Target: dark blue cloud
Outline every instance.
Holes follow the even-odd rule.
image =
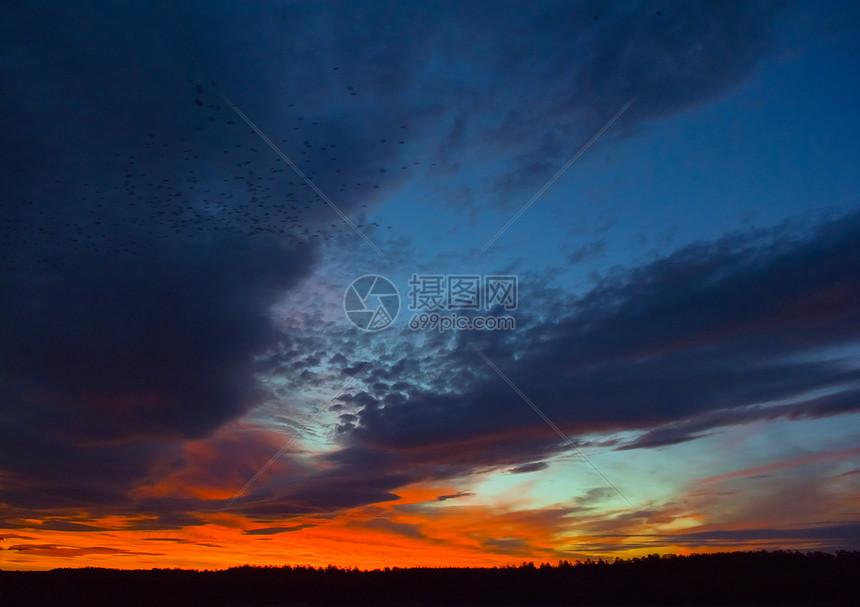
[[[484,447],[475,465],[485,464],[491,453],[507,458],[515,452],[517,431],[543,424],[522,400],[473,354],[466,342],[476,343],[558,426],[573,435],[598,430],[653,429],[632,445],[653,446],[688,440],[715,427],[763,418],[828,416],[856,410],[859,403],[852,388],[860,373],[849,359],[821,355],[836,348],[855,347],[860,337],[860,320],[854,302],[860,300],[860,216],[854,213],[800,235],[775,231],[734,236],[706,244],[695,244],[620,277],[609,278],[583,298],[571,301],[566,317],[538,319],[518,332],[516,341],[497,334],[457,335],[462,347],[441,353],[435,360],[438,376],[468,365],[478,373],[458,391],[441,394],[417,387],[391,401],[392,406],[360,409],[352,440],[399,450],[475,441]],[[521,463],[540,458],[540,444],[524,437]],[[833,395],[799,402],[796,396],[826,388]],[[547,427],[544,447],[565,448]],[[772,408],[763,405],[785,398],[797,402]]]
[[[372,499],[381,499],[404,483],[460,477],[487,470],[536,471],[546,466],[542,460],[570,449],[467,345],[474,342],[529,398],[578,444],[590,432],[602,433],[601,447],[623,449],[654,448],[694,440],[725,427],[759,420],[824,418],[858,411],[856,385],[860,372],[850,354],[860,340],[860,320],[854,302],[860,300],[860,215],[856,212],[799,231],[783,227],[731,235],[713,242],[693,244],[650,264],[612,274],[583,297],[540,303],[515,334],[477,332],[427,340],[411,348],[401,343],[384,355],[338,401],[340,450],[325,457],[327,472],[289,483],[271,485],[271,500],[315,499],[317,504],[359,504],[373,486]],[[622,440],[613,433],[632,432],[635,438]],[[381,378],[391,387],[388,391],[375,389]],[[253,513],[253,498],[241,505]],[[337,482],[339,492],[322,488]]]
[[[86,503],[159,513],[154,528],[198,524],[186,511],[207,509],[201,501],[136,503],[126,492],[138,482],[183,468],[181,444],[206,435],[258,402],[257,354],[274,350],[299,385],[320,385],[313,368],[326,359],[354,376],[358,357],[298,336],[282,336],[269,318],[270,306],[320,264],[318,241],[348,233],[339,220],[231,110],[223,97],[233,99],[347,214],[363,213],[413,174],[445,179],[491,148],[509,177],[495,183],[505,200],[522,199],[517,190],[541,183],[613,112],[635,94],[629,127],[714,99],[745,80],[774,50],[769,32],[781,7],[737,2],[667,3],[658,19],[651,5],[478,3],[242,4],[221,2],[4,5],[0,23],[4,134],[0,250],[0,461],[11,482],[0,497],[21,516],[28,510]],[[646,428],[732,403],[749,403],[856,378],[856,372],[824,362],[776,360],[778,354],[854,342],[858,317],[845,302],[857,300],[857,218],[853,216],[804,240],[766,247],[743,239],[690,248],[617,280],[608,280],[558,318],[532,323],[510,343],[486,335],[472,337],[565,430]],[[331,468],[288,484],[259,487],[255,512],[281,515],[394,499],[390,489],[419,478],[441,478],[479,467],[528,465],[559,450],[547,436],[516,437],[535,417],[464,345],[448,353],[384,358],[362,380],[371,388],[342,398],[342,450],[326,459]],[[600,254],[594,246],[573,252],[573,258]],[[484,182],[479,167],[466,167],[468,177]],[[365,245],[357,238],[347,242],[347,253]]]

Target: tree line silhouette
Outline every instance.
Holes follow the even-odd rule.
[[[622,605],[669,604],[673,605],[782,604],[830,605],[855,604],[860,596],[860,551],[821,552],[759,551],[678,556],[674,555],[578,562],[561,561],[557,565],[525,563],[519,566],[488,568],[388,568],[366,571],[328,566],[241,567],[212,571],[173,569],[131,570],[92,568],[40,571],[0,571],[0,605],[18,606],[71,605],[237,606],[248,605],[472,605]]]

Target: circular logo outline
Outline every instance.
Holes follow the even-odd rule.
[[[400,294],[394,283],[385,277],[377,274],[366,274],[353,280],[347,288],[343,300],[344,312],[351,324],[365,332],[378,332],[392,325],[399,315],[401,304]],[[378,308],[371,310],[366,305],[367,299],[371,297],[377,297],[379,302]],[[396,297],[396,309],[391,314],[392,303],[390,298]],[[348,300],[352,300],[352,307],[348,307]],[[371,283],[367,285],[368,279],[373,279]]]

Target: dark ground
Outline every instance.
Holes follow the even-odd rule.
[[[860,599],[860,552],[812,553],[780,551],[637,558],[612,562],[560,563],[556,566],[525,564],[519,567],[483,569],[391,569],[368,571],[302,567],[241,567],[220,571],[168,570],[60,569],[44,572],[0,571],[0,606],[141,605],[154,606],[333,605],[533,605],[856,605]]]

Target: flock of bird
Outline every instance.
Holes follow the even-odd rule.
[[[164,240],[199,239],[226,232],[251,237],[273,235],[301,245],[335,238],[352,230],[330,209],[325,201],[244,122],[219,93],[217,82],[188,81],[193,105],[185,115],[196,117],[187,125],[165,136],[150,132],[137,144],[94,161],[92,151],[81,155],[85,179],[56,178],[38,195],[9,204],[0,222],[0,262],[4,267],[53,268],[68,264],[76,255],[136,255],[143,247],[162,246]],[[395,124],[372,140],[339,142],[337,126],[299,113],[293,104],[286,104],[293,124],[279,124],[279,133],[266,133],[295,165],[335,204],[351,215],[364,216],[375,191],[411,169],[436,165],[431,161],[403,160],[407,146],[408,124]],[[359,218],[357,227],[376,230],[384,227],[375,221],[366,225]],[[360,93],[350,84],[343,92],[347,100]],[[395,167],[378,166],[386,161],[397,162]]]

